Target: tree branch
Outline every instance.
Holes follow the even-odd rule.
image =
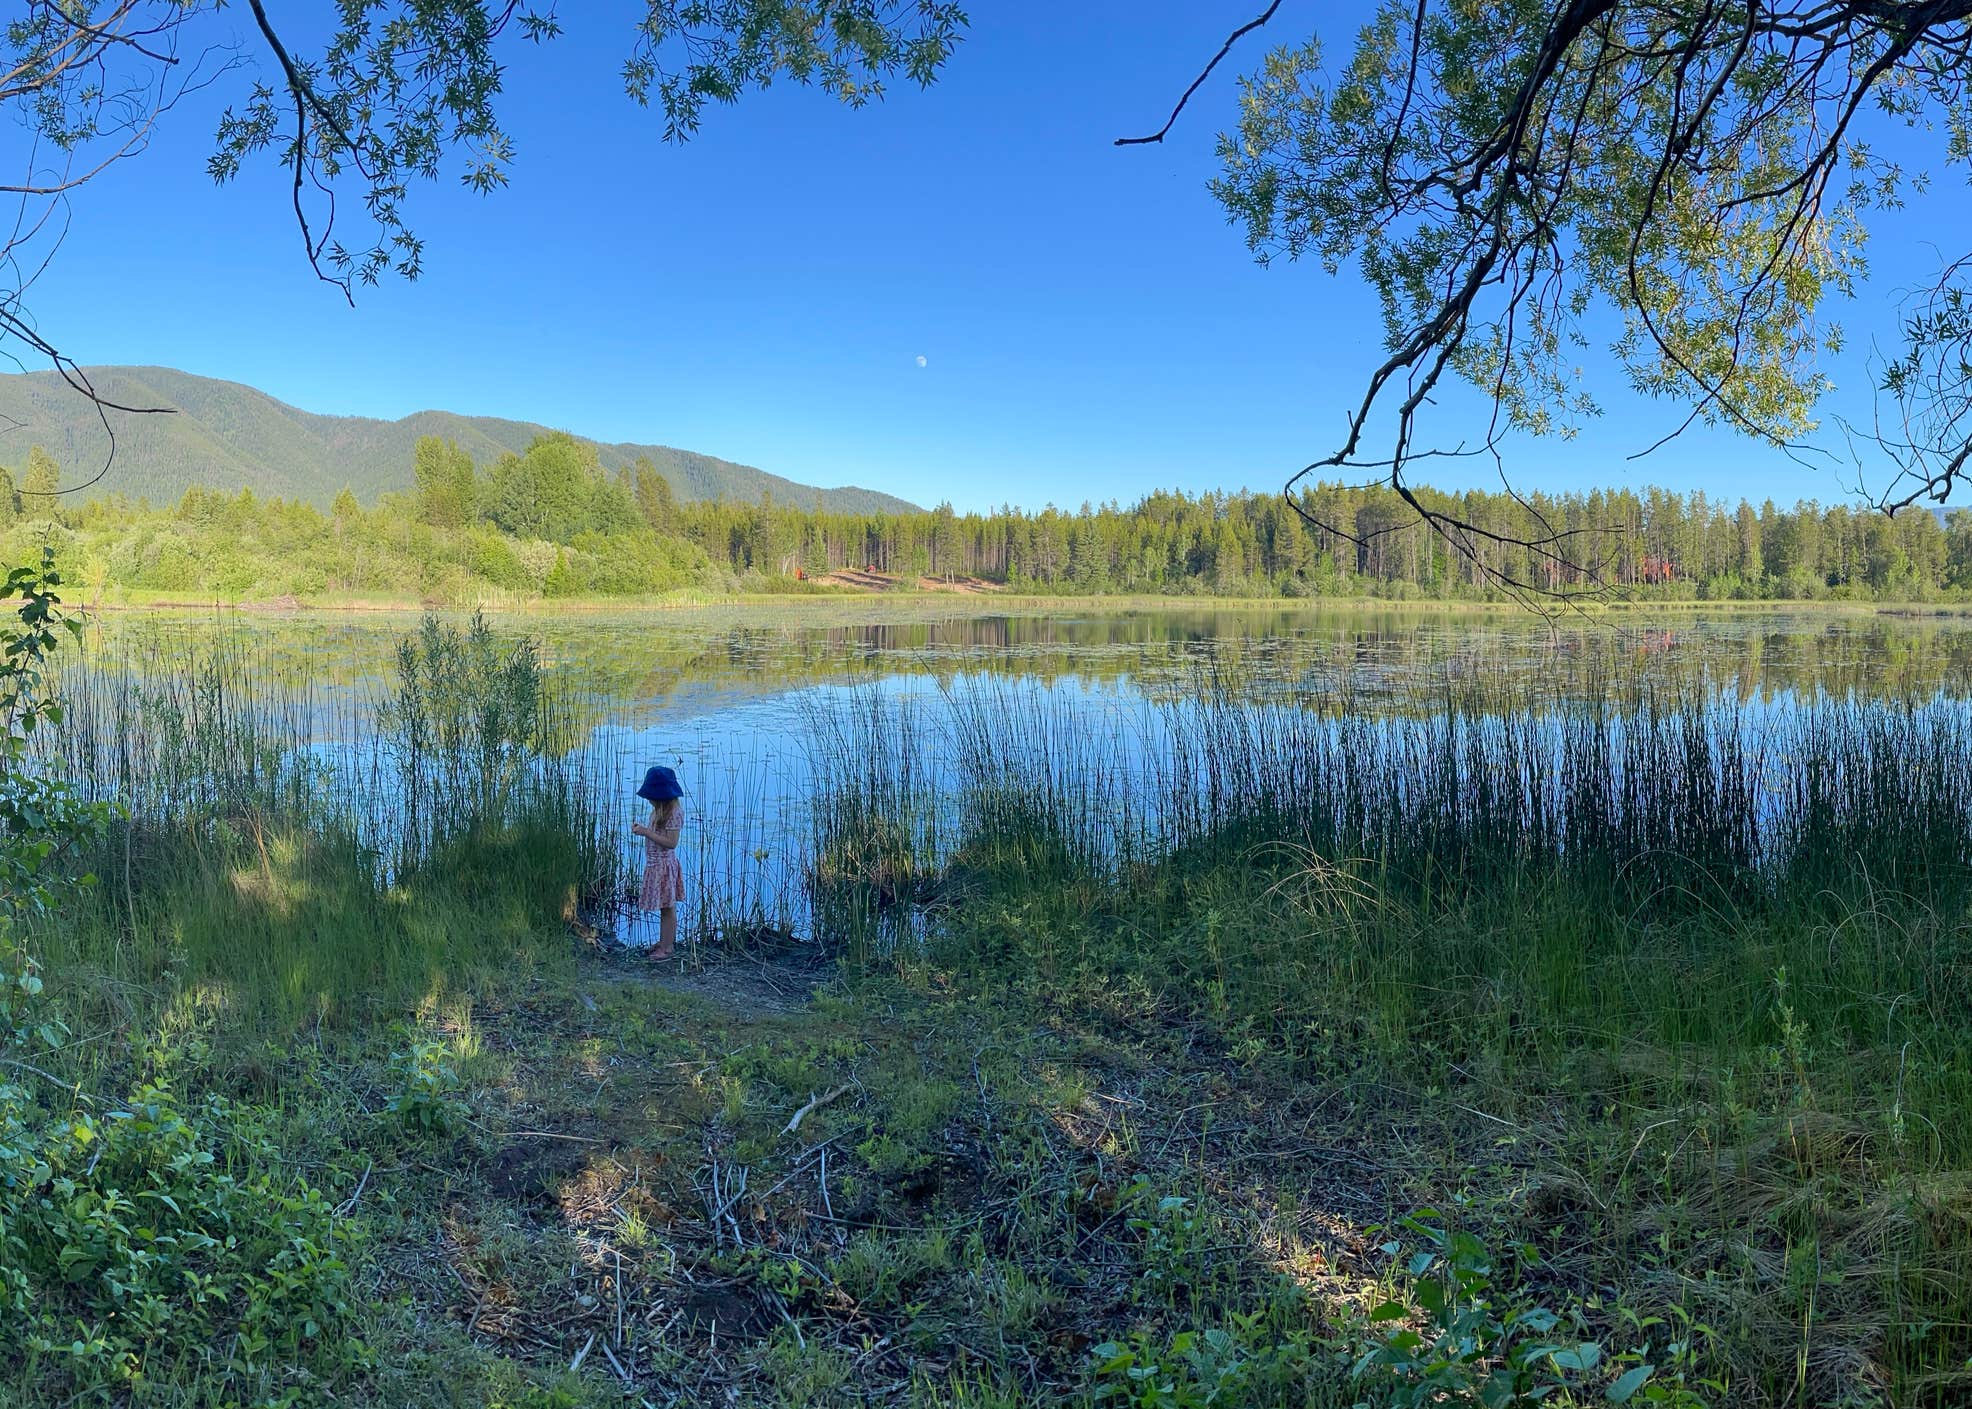
[[[1221,61],[1225,59],[1240,39],[1267,24],[1278,10],[1283,0],[1273,0],[1265,11],[1233,32],[1184,93],[1161,128],[1154,133],[1138,137],[1126,137],[1115,139],[1113,145],[1119,146],[1161,144],[1192,97]]]

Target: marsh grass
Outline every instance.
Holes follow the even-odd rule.
[[[1123,875],[1136,865],[1182,856],[1207,869],[1249,859],[1256,848],[1288,847],[1339,871],[1374,879],[1378,891],[1429,898],[1567,882],[1652,911],[1848,903],[1859,896],[1942,897],[1964,893],[1972,873],[1972,705],[1942,696],[1901,704],[1787,696],[1754,708],[1723,692],[1662,697],[1641,684],[1546,696],[1528,689],[1450,694],[1397,711],[1334,693],[1269,690],[1201,675],[1194,691],[1154,700],[1116,691],[1064,699],[1064,690],[982,676],[957,679],[936,703],[867,693],[814,724],[815,852],[882,837],[881,864],[929,875],[942,866],[1009,859],[1041,870]]]
[[[47,962],[68,977],[91,975],[113,1018],[120,992],[172,992],[173,1021],[188,1024],[204,1013],[236,1032],[290,1032],[327,1022],[346,1027],[413,1011],[431,1012],[460,997],[565,969],[569,958],[560,902],[578,859],[565,833],[542,823],[519,823],[459,840],[458,865],[442,882],[426,870],[383,886],[353,837],[249,820],[169,838],[170,856],[152,856],[127,893],[116,883],[101,885],[41,940]]]
[[[1104,715],[1019,686],[955,691],[938,728],[874,706],[823,746],[855,750],[817,775],[848,781],[818,807],[818,889],[862,902],[834,913],[883,920],[850,938],[906,971],[924,963],[1118,1024],[1195,1026],[1203,1043],[1298,1081],[1360,1083],[1478,1112],[1499,1129],[1498,1159],[1457,1175],[1497,1236],[1561,1249],[1534,1278],[1616,1338],[1616,1312],[1693,1315],[1718,1330],[1706,1368],[1747,1402],[1946,1403],[1965,1388],[1972,1338],[1972,1003],[1972,707],[1943,697],[1892,705],[1792,698],[1755,712],[1726,697],[1664,698],[1639,685],[1582,699],[1446,697],[1436,710],[1372,715],[1341,699],[1271,697],[1205,679],[1195,696]],[[901,944],[899,873],[923,892],[960,887],[964,901],[920,915]],[[1439,1157],[1422,1149],[1392,1153],[1428,1171]]]
[[[574,701],[546,684],[529,647],[500,643],[479,619],[457,629],[429,620],[405,640],[390,689],[321,691],[308,676],[224,632],[197,650],[71,662],[61,682],[66,727],[42,739],[43,759],[118,812],[93,855],[76,860],[99,880],[87,902],[39,939],[50,961],[81,965],[118,983],[169,979],[242,1020],[278,1027],[442,998],[448,990],[566,960],[561,925],[604,910],[618,886],[619,847],[575,744],[583,727]]]

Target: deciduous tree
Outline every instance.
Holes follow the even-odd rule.
[[[1493,453],[1505,428],[1567,435],[1598,407],[1578,376],[1586,349],[1600,341],[1637,391],[1676,405],[1666,435],[1698,421],[1731,427],[1774,447],[1796,449],[1816,426],[1828,355],[1843,344],[1829,305],[1858,287],[1868,221],[1898,213],[1926,180],[1886,138],[1903,129],[1937,130],[1940,166],[1965,166],[1972,95],[1972,0],[1387,0],[1335,64],[1315,39],[1275,49],[1245,85],[1237,125],[1222,137],[1218,195],[1259,256],[1355,267],[1380,298],[1388,355],[1371,367],[1341,442],[1304,470],[1379,477],[1473,560],[1500,574],[1486,527],[1422,502],[1409,488],[1418,462],[1437,452]],[[1947,248],[1936,285],[1907,312],[1903,354],[1884,371],[1881,438],[1902,472],[1881,493],[1888,507],[1946,494],[1972,460],[1972,317],[1966,298],[1968,255]],[[1487,425],[1427,426],[1434,395],[1448,374],[1476,383],[1497,408]],[[1548,522],[1527,542],[1539,561],[1609,562],[1613,544]],[[1500,577],[1531,590],[1534,577]]]
[[[473,518],[475,510],[474,464],[470,453],[453,443],[434,436],[419,437],[414,449],[413,468],[420,518],[435,527],[452,528],[464,527]]]
[[[646,457],[639,457],[633,467],[634,496],[639,509],[649,527],[658,533],[668,533],[674,530],[677,514],[677,503],[670,483]]]
[[[61,471],[58,462],[39,444],[30,448],[18,492],[12,496],[21,516],[37,519],[59,519],[61,514],[59,495],[61,488]]]
[[[486,513],[497,526],[517,536],[565,543],[577,533],[591,527],[599,478],[595,447],[563,432],[538,438],[523,455],[505,455],[495,464],[488,481]]]

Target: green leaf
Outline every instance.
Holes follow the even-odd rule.
[[[1110,1375],[1134,1363],[1135,1357],[1133,1352],[1118,1343],[1107,1342],[1095,1347],[1092,1353],[1098,1360],[1095,1370],[1096,1375]]]
[[[1415,1294],[1417,1302],[1435,1316],[1440,1314],[1446,1309],[1447,1299],[1444,1285],[1435,1279],[1427,1279],[1418,1283],[1415,1289]]]
[[[1654,1367],[1644,1364],[1632,1368],[1612,1383],[1606,1392],[1607,1399],[1612,1403],[1621,1404],[1627,1402],[1635,1393],[1654,1373]]]
[[[1583,1342],[1573,1348],[1556,1352],[1552,1357],[1553,1363],[1561,1370],[1591,1371],[1601,1362],[1602,1350],[1599,1344],[1591,1342]]]

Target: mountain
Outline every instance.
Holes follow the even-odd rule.
[[[98,367],[85,369],[99,396],[129,406],[173,408],[173,414],[141,415],[107,412],[116,433],[116,456],[99,489],[169,503],[194,484],[328,504],[345,485],[367,504],[383,492],[410,486],[413,445],[420,436],[435,435],[458,442],[483,466],[509,451],[519,452],[549,428],[528,422],[427,410],[395,421],[307,413],[248,386],[159,367]],[[0,375],[0,462],[20,467],[31,445],[43,444],[62,466],[64,484],[76,484],[102,467],[110,445],[97,409],[52,372]],[[666,446],[593,442],[603,465],[613,470],[645,455],[671,483],[678,498],[751,502],[770,492],[780,502],[848,512],[909,511],[916,507],[896,497],[857,487],[815,488],[748,466]]]

